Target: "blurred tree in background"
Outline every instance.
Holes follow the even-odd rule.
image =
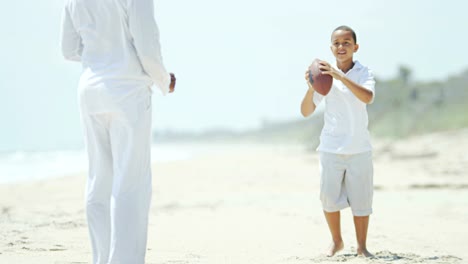
[[[413,70],[407,66],[401,65],[398,69],[398,75],[391,79],[383,80],[377,78],[376,91],[376,97],[374,103],[368,106],[369,120],[369,128],[373,137],[400,138],[438,131],[468,128],[468,69],[458,75],[449,77],[444,81],[421,82],[414,82],[412,78]],[[219,140],[243,140],[259,142],[289,142],[304,143],[311,149],[318,145],[320,132],[323,126],[323,113],[319,110],[310,117],[305,119],[301,117],[287,122],[279,122],[263,120],[261,129],[237,133],[230,131],[208,131],[197,134],[185,134],[169,133],[157,135],[158,140],[204,140],[208,141]],[[298,102],[298,115],[300,102]]]

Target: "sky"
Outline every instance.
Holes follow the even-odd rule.
[[[177,86],[174,94],[162,97],[156,90],[153,97],[153,129],[157,131],[174,131],[197,132],[212,129],[227,129],[239,131],[259,128],[264,120],[270,122],[301,119],[299,107],[307,88],[304,78],[305,69],[314,58],[334,61],[329,48],[331,31],[338,26],[345,24],[355,29],[360,47],[354,58],[372,69],[379,80],[396,77],[398,65],[406,65],[412,69],[415,81],[441,81],[449,76],[459,74],[468,68],[468,56],[466,52],[468,37],[465,19],[468,2],[456,0],[374,1],[370,0],[334,1],[291,0],[287,1],[253,0],[222,1],[218,0],[155,0],[155,13],[160,32],[163,57],[167,70],[176,74]],[[81,69],[80,64],[64,61],[60,53],[59,40],[61,12],[64,0],[39,1],[18,0],[1,3],[5,11],[0,18],[0,30],[2,37],[0,44],[0,120],[2,124],[0,132],[0,151],[63,149],[82,147],[82,133],[78,111],[76,91]]]

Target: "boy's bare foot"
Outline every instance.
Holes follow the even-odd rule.
[[[344,248],[344,244],[343,241],[335,242],[333,241],[329,247],[326,253],[327,257],[331,257],[335,255],[336,253],[340,251]]]
[[[358,256],[362,256],[367,258],[371,258],[375,256],[369,252],[366,248],[362,249],[357,248],[359,249],[357,249],[357,254]]]

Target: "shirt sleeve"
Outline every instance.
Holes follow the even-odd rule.
[[[369,103],[369,104],[373,103],[373,102],[375,98],[375,79],[372,71],[373,70],[367,69],[366,70],[362,76],[361,75],[360,83],[364,88],[372,92],[373,94],[372,99]]]
[[[72,22],[72,21],[68,7],[69,6],[65,6],[62,13],[61,41],[61,46],[62,54],[65,59],[73,61],[81,61],[81,57],[83,49],[81,38],[77,32]]]
[[[156,86],[160,89],[163,95],[168,94],[170,82],[170,77],[163,64],[159,39],[159,30],[154,17],[154,7],[153,0],[131,0],[128,7],[129,29],[133,39],[133,44],[135,48],[141,64],[144,70],[153,81]]]
[[[313,101],[316,107],[319,105],[322,100],[323,100],[324,96],[315,91],[313,95]]]

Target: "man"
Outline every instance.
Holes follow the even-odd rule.
[[[63,11],[61,44],[63,56],[69,60],[82,62],[83,70],[79,83],[78,93],[80,113],[84,129],[85,141],[89,159],[89,174],[86,189],[86,211],[93,253],[93,264],[107,263],[134,264],[144,263],[146,248],[148,217],[151,195],[151,170],[150,166],[151,134],[151,87],[154,83],[164,94],[173,93],[176,81],[174,74],[168,74],[163,64],[160,49],[158,28],[154,19],[153,0],[67,0]]]

